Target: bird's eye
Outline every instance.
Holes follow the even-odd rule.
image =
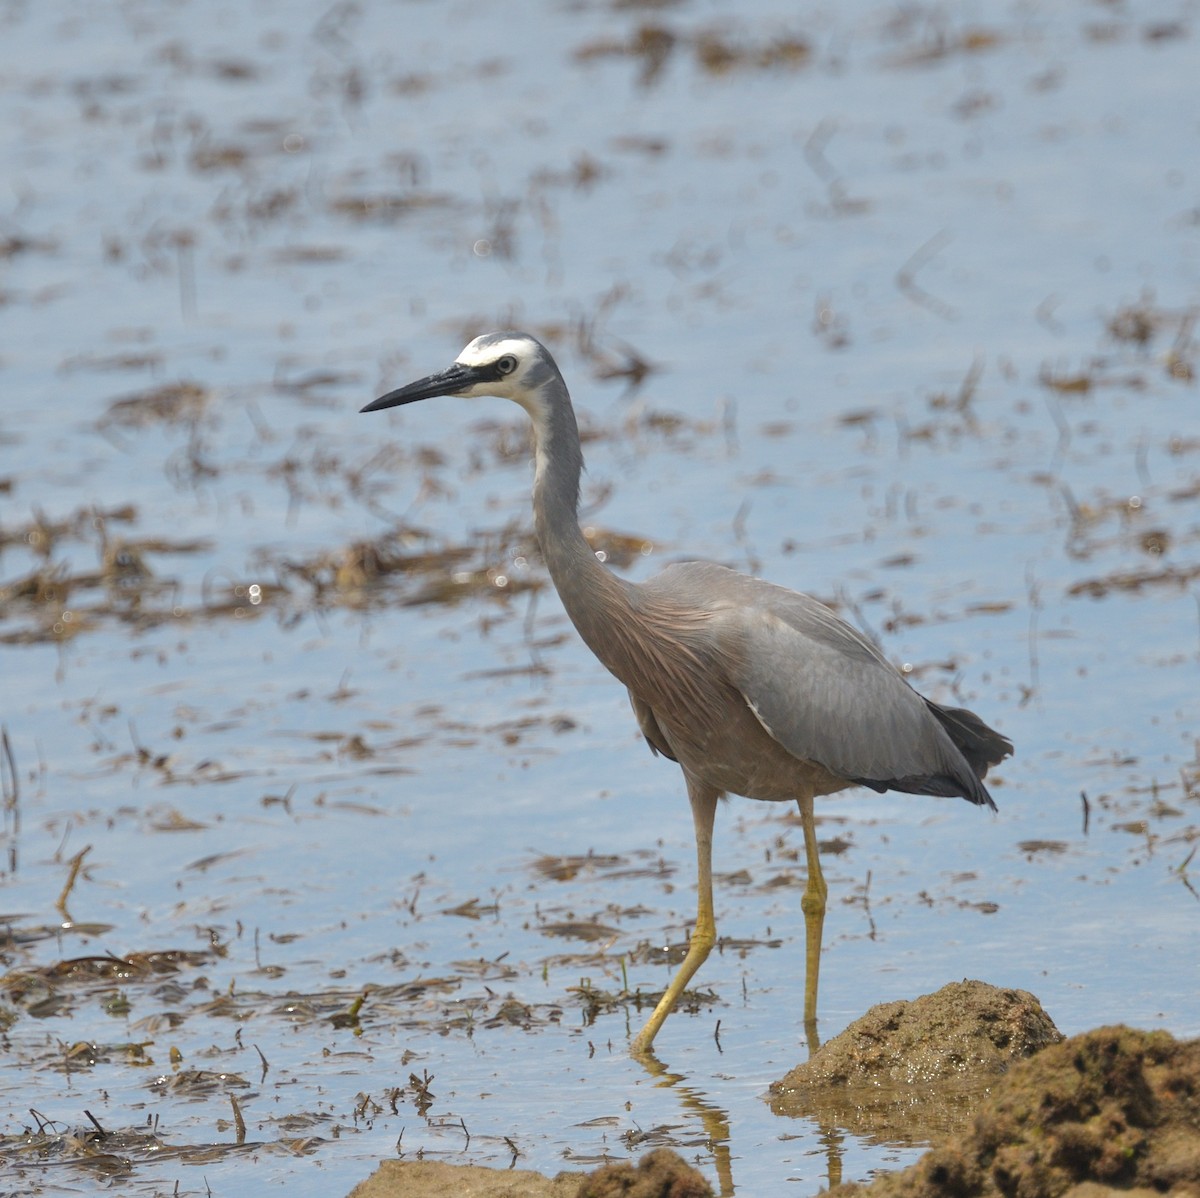
[[[501,376],[505,376],[511,374],[517,367],[518,363],[516,357],[510,354],[508,354],[499,358],[496,363],[496,369]]]

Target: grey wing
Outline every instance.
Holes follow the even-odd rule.
[[[945,727],[939,709],[913,690],[872,643],[814,598],[763,583],[753,583],[754,603],[746,603],[751,587],[740,601],[714,613],[713,629],[729,652],[724,655],[729,675],[764,728],[794,756],[820,764],[839,777],[876,789],[940,795],[959,795],[979,804],[994,806],[987,791]]]

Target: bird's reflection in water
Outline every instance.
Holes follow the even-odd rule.
[[[705,1144],[717,1176],[718,1192],[721,1198],[731,1198],[737,1193],[733,1172],[730,1122],[728,1113],[706,1096],[683,1074],[669,1069],[651,1049],[638,1054],[636,1058],[654,1080],[656,1087],[672,1090],[679,1097],[681,1109],[690,1117],[698,1118],[706,1136]],[[813,1120],[818,1130],[818,1138],[825,1155],[826,1171],[821,1189],[828,1189],[841,1183],[845,1134],[836,1124],[823,1124]]]
[[[687,1081],[683,1074],[670,1071],[650,1049],[637,1054],[637,1058],[653,1079],[657,1087],[673,1090],[679,1098],[682,1110],[691,1116],[698,1117],[707,1137],[706,1147],[711,1155],[716,1172],[721,1198],[731,1198],[735,1193],[730,1148],[730,1126],[727,1112],[715,1104]]]

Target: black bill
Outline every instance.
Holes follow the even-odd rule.
[[[382,396],[360,410],[364,413],[378,411],[438,396],[459,394],[478,380],[477,373],[473,368],[456,363],[446,370],[416,381]]]

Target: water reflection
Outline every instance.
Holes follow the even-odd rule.
[[[658,1088],[669,1089],[679,1098],[681,1109],[690,1116],[698,1118],[706,1134],[705,1146],[709,1152],[717,1175],[721,1198],[730,1198],[735,1192],[730,1146],[731,1140],[729,1113],[709,1099],[682,1074],[669,1071],[651,1048],[638,1055],[637,1059],[653,1079]]]
[[[678,1097],[681,1109],[693,1119],[698,1119],[706,1134],[704,1145],[708,1152],[716,1175],[721,1198],[728,1198],[737,1192],[733,1164],[731,1122],[728,1110],[719,1105],[684,1074],[670,1070],[651,1049],[636,1058],[659,1088],[668,1089]],[[846,1132],[839,1117],[843,1112],[834,1109],[803,1111],[778,1109],[773,1101],[775,1112],[810,1124],[814,1131],[803,1135],[783,1134],[780,1139],[811,1139],[820,1144],[825,1157],[825,1174],[820,1180],[823,1188],[831,1188],[842,1182]],[[678,1147],[693,1146],[693,1141],[678,1139],[673,1142]],[[757,1192],[753,1185],[745,1192]]]

